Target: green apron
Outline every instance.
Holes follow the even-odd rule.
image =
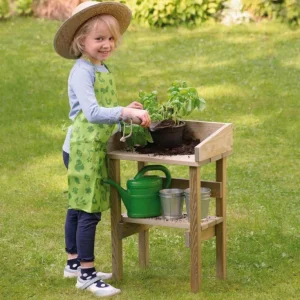
[[[107,149],[107,143],[115,128],[115,124],[111,125],[105,124],[95,124],[89,123],[81,111],[76,117],[73,123],[71,139],[70,140],[70,153],[68,169],[69,201],[69,208],[85,211],[89,213],[101,212],[110,208],[110,186],[105,184],[101,184],[101,179],[108,178],[107,159],[106,155]],[[95,82],[94,87],[95,93],[99,106],[106,107],[113,107],[118,106],[115,83],[112,73],[97,72],[95,69]]]

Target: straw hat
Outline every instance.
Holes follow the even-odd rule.
[[[73,11],[72,16],[63,23],[58,30],[55,36],[54,41],[54,47],[56,52],[63,57],[69,59],[75,59],[76,57],[70,53],[70,48],[73,38],[80,26],[84,23],[89,19],[97,15],[103,14],[107,14],[111,15],[116,18],[119,24],[121,35],[125,32],[129,25],[131,20],[131,12],[129,8],[125,5],[117,2],[108,2],[86,1],[77,6]]]

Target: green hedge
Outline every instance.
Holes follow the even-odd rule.
[[[159,27],[183,25],[183,24],[189,26],[199,25],[209,19],[216,19],[223,9],[223,3],[227,0],[149,0],[145,1],[141,0],[129,0],[121,2],[129,5],[133,12],[133,17],[139,24],[151,27]]]
[[[0,20],[2,19],[6,19],[15,14],[24,16],[27,15],[31,15],[33,11],[32,9],[33,1],[34,0],[0,0]]]
[[[245,10],[250,9],[256,17],[261,18],[265,18],[273,20],[278,20],[282,22],[286,22],[293,26],[299,26],[300,22],[300,0],[243,0]]]
[[[16,11],[17,15],[23,15],[23,16],[27,15],[31,15],[33,12],[32,8],[33,0],[16,0]]]
[[[128,4],[132,10],[134,18],[138,24],[153,27],[159,27],[185,25],[190,26],[199,25],[210,19],[218,19],[226,0],[124,0],[123,3]],[[300,0],[242,0],[243,5],[245,10],[250,10],[257,19],[266,18],[272,20],[277,20],[288,23],[294,26],[299,26],[300,22]],[[42,0],[0,0],[0,19],[8,19],[13,13],[10,8],[14,6],[14,13],[18,15],[31,15],[33,11],[32,8],[33,1],[37,2]],[[10,1],[12,5],[10,6]]]
[[[0,19],[5,19],[9,18],[10,14],[9,0],[0,0]]]

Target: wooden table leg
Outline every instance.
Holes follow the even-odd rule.
[[[111,204],[111,227],[112,249],[112,267],[113,279],[117,280],[121,280],[123,277],[123,267],[122,244],[122,239],[120,238],[118,225],[121,220],[121,199],[118,192],[115,188],[111,187],[111,194],[110,198]],[[120,184],[120,160],[109,159],[110,178],[116,182],[116,183]]]
[[[144,269],[145,268],[147,268],[149,264],[149,229],[139,232],[139,266]]]
[[[201,199],[200,181],[200,168],[196,167],[189,167],[190,182],[189,180],[190,188],[190,243],[191,267],[191,291],[195,293],[199,291],[202,283],[202,265],[201,242]]]
[[[142,268],[147,268],[149,264],[149,229],[148,229],[140,232],[139,233],[139,266]],[[142,169],[146,164],[145,162],[138,162],[138,171]]]
[[[226,279],[226,183],[227,179],[226,170],[226,157],[216,161],[216,179],[218,182],[222,182],[222,198],[216,198],[216,216],[223,217],[223,222],[218,224],[216,227],[216,274],[217,278],[222,279]]]

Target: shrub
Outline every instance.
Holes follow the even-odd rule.
[[[146,1],[138,0],[129,0],[127,1],[122,1],[130,6],[133,12],[133,16],[139,24],[151,27],[155,27],[176,26],[182,24],[189,26],[199,25],[209,19],[216,19],[223,7],[224,0],[150,0]]]
[[[10,12],[9,1],[7,0],[0,0],[0,19],[6,19],[10,16]]]
[[[25,16],[27,15],[31,15],[33,11],[32,8],[32,4],[33,0],[17,0],[16,3],[16,11],[17,15],[21,15]]]
[[[300,22],[300,0],[256,0],[252,1],[248,0],[243,0],[244,6],[246,10],[251,10],[254,15],[258,18],[266,18],[272,20],[277,20],[288,23],[293,26],[298,26]]]
[[[286,0],[286,16],[289,23],[290,24],[294,26],[299,26],[300,22],[300,0]]]

